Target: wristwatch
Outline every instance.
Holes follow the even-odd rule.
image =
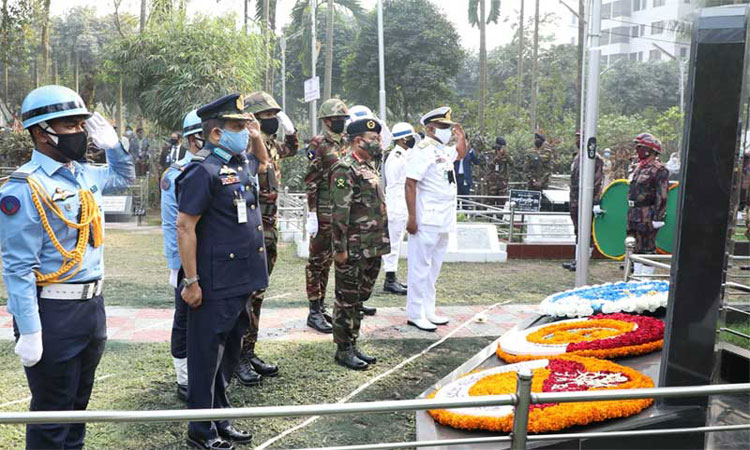
[[[194,284],[198,282],[199,278],[198,274],[194,277],[190,278],[184,278],[183,281],[183,287],[186,288],[187,288]]]

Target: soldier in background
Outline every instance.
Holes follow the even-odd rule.
[[[513,162],[511,157],[508,153],[506,140],[502,137],[496,137],[493,148],[495,153],[490,156],[489,165],[486,170],[487,176],[488,196],[508,196],[508,187],[510,179],[510,172]],[[490,199],[489,204],[493,204],[500,207],[504,206],[506,200],[497,198],[495,199]]]
[[[321,105],[318,117],[324,124],[323,134],[312,139],[309,145],[307,154],[310,164],[305,180],[309,212],[305,229],[310,236],[309,258],[306,267],[306,286],[309,303],[308,326],[320,332],[328,334],[334,332],[330,324],[332,318],[325,310],[325,297],[332,257],[331,230],[330,171],[341,155],[345,145],[343,137],[346,119],[349,115],[346,105],[340,99],[329,99]]]
[[[579,233],[578,223],[579,207],[580,169],[581,132],[576,130],[575,137],[576,153],[571,164],[569,200],[570,210],[570,216],[573,222],[576,241],[578,241]],[[593,214],[601,214],[600,200],[604,175],[604,162],[598,152],[595,157],[595,171],[593,197]],[[563,263],[563,267],[571,271],[576,271],[576,261],[573,260],[567,263]],[[590,241],[590,245],[593,245],[593,241]]]
[[[526,158],[524,168],[524,172],[527,179],[527,190],[540,191],[548,188],[554,162],[554,155],[553,150],[546,142],[545,136],[540,132],[534,133],[534,147],[530,149],[526,152]]]
[[[628,216],[627,235],[635,238],[636,242],[635,249],[635,254],[656,254],[656,236],[660,228],[664,226],[666,215],[669,173],[665,166],[659,161],[658,156],[661,152],[661,142],[649,133],[641,133],[634,139],[638,162],[632,174],[628,196]],[[634,262],[634,275],[653,273],[654,267]]]
[[[610,148],[605,148],[602,155],[603,163],[603,168],[604,178],[603,185],[605,188],[613,181],[614,171],[614,164],[612,158],[612,152]]]
[[[246,112],[254,114],[260,124],[261,137],[267,150],[269,162],[259,168],[258,178],[259,182],[259,205],[261,210],[267,266],[270,277],[276,262],[278,241],[277,216],[278,209],[277,202],[281,176],[280,165],[281,159],[296,156],[299,146],[297,136],[290,121],[273,97],[267,93],[260,91],[251,94],[245,98]],[[242,358],[236,372],[237,378],[240,383],[247,386],[256,385],[265,377],[275,377],[279,370],[277,365],[266,363],[254,353],[258,338],[259,324],[265,289],[252,293],[249,313],[250,323],[243,339]],[[277,140],[281,119],[288,125],[283,130],[290,134],[285,135],[283,143]]]
[[[381,257],[390,252],[387,215],[384,195],[374,161],[378,160],[382,154],[380,134],[381,124],[372,117],[365,117],[351,122],[346,128],[350,145],[349,152],[334,165],[331,176],[332,235],[335,265],[335,300],[333,313],[333,335],[337,348],[334,361],[343,366],[355,370],[363,370],[376,362],[376,358],[363,353],[357,344],[361,320],[360,305],[370,297],[382,263]]]

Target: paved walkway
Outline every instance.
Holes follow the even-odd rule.
[[[406,324],[406,313],[403,307],[378,308],[377,315],[363,319],[362,332],[363,337],[374,339],[411,339],[420,338],[439,339],[486,309],[488,305],[476,305],[472,306],[455,306],[439,308],[440,314],[453,318],[448,326],[441,326],[436,333],[424,332]],[[169,342],[173,311],[166,309],[139,309],[112,306],[107,308],[107,319],[108,335],[110,340],[130,342]],[[330,340],[331,336],[318,333],[306,326],[307,308],[269,308],[263,310],[261,321],[260,339],[296,341]],[[493,309],[486,314],[475,318],[472,322],[455,334],[456,337],[498,336],[535,312],[537,307],[530,305],[502,305]],[[0,307],[0,340],[13,339],[12,320],[5,307]]]

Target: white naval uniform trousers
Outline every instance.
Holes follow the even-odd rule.
[[[405,233],[408,214],[405,197],[405,189],[407,154],[406,150],[397,145],[391,152],[384,165],[384,172],[386,183],[386,204],[388,219],[388,228],[391,248],[391,252],[383,257],[383,271],[388,272],[397,272],[400,250]]]
[[[455,180],[454,165],[457,155],[456,147],[446,147],[428,136],[410,152],[405,176],[417,181],[416,205],[417,233],[409,236],[407,314],[409,320],[426,319],[435,315],[436,295],[436,285],[448,245],[449,235],[456,228],[456,211],[457,189]]]

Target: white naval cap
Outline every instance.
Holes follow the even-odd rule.
[[[431,122],[443,123],[445,124],[452,125],[455,123],[451,121],[451,113],[452,111],[450,107],[444,106],[435,109],[427,113],[421,117],[420,122],[422,125],[426,125]]]

